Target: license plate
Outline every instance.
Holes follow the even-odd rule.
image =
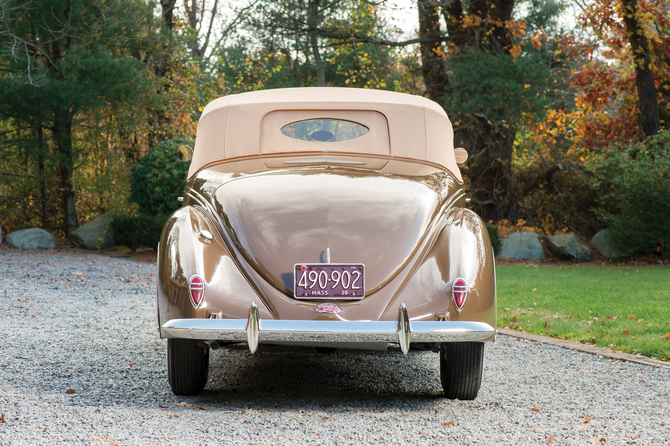
[[[294,297],[298,299],[362,299],[365,294],[364,264],[295,264],[294,269]]]

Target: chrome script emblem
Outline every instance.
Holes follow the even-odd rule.
[[[317,307],[316,307],[315,311],[319,313],[330,313],[334,314],[338,313],[342,310],[341,309],[338,305],[330,303],[323,303],[325,304],[321,304]]]

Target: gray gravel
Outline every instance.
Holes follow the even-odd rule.
[[[71,251],[18,250],[1,245],[0,252],[0,445],[84,444],[88,445],[199,444],[380,444],[583,445],[670,445],[670,370],[615,361],[549,345],[502,336],[486,348],[484,381],[479,397],[471,403],[441,399],[438,356],[429,352],[412,352],[405,358],[397,349],[384,353],[339,351],[333,354],[318,354],[309,349],[262,347],[253,357],[242,346],[213,351],[209,385],[198,397],[174,397],[166,379],[165,341],[157,339],[154,308],[154,264]]]

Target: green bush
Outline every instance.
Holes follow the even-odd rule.
[[[130,199],[138,204],[141,214],[154,215],[169,215],[181,206],[177,199],[183,194],[187,174],[190,163],[181,162],[177,156],[177,150],[180,145],[192,145],[193,141],[181,138],[175,138],[161,143],[149,151],[134,167],[131,174],[131,194]]]
[[[670,258],[670,189],[670,132],[666,131],[659,135],[648,138],[645,142],[616,149],[611,149],[596,157],[590,170],[593,174],[593,186],[600,194],[596,211],[604,223],[611,228],[612,236],[620,249],[623,257],[638,253],[658,254]]]
[[[138,204],[140,215],[120,216],[115,216],[112,221],[110,227],[113,239],[117,244],[128,247],[133,253],[140,246],[150,247],[156,250],[164,224],[170,215],[181,206],[178,197],[182,196],[185,185],[189,164],[179,161],[176,150],[182,145],[192,145],[192,141],[182,138],[177,138],[162,142],[148,152],[133,168],[131,174],[131,192],[130,199]]]
[[[125,246],[131,249],[131,252],[135,252],[139,246],[151,247],[156,251],[164,224],[167,219],[165,215],[150,216],[148,215],[141,215],[137,216],[115,216],[110,223],[110,228],[114,241],[119,245]]]
[[[496,256],[500,254],[502,247],[502,243],[499,234],[498,230],[498,226],[490,223],[486,223],[486,227],[489,235],[492,247]]]

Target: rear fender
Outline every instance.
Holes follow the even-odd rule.
[[[433,246],[422,260],[421,265],[395,300],[407,304],[410,320],[433,320],[440,319],[484,322],[496,328],[496,293],[494,257],[486,227],[478,215],[468,209],[454,208],[449,211],[445,224]],[[461,312],[456,310],[451,297],[451,284],[458,277],[465,279],[469,289],[467,301]],[[396,305],[391,305],[381,320],[390,320],[394,315]]]
[[[185,206],[176,211],[168,220],[163,230],[159,246],[157,270],[157,312],[160,337],[170,337],[160,329],[168,320],[188,318],[246,318],[252,302],[256,301],[262,318],[272,318],[271,314],[240,272],[213,225],[202,213],[192,206]],[[197,273],[204,279],[205,287],[203,302],[198,310],[194,308],[188,293],[188,278]],[[207,231],[214,236],[211,240],[202,235],[203,231]]]

